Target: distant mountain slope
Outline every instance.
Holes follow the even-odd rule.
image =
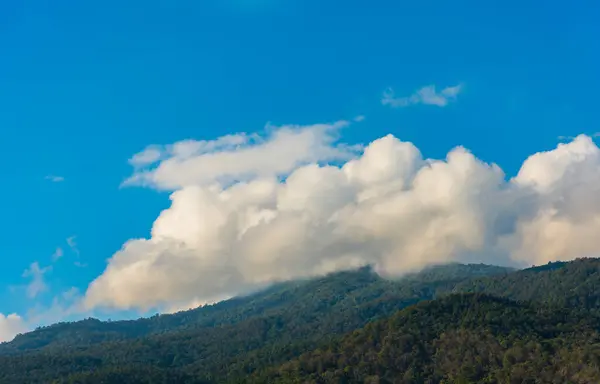
[[[127,322],[104,323],[93,320],[52,326],[18,337],[13,342],[0,346],[0,383],[116,383],[123,382],[164,383],[168,382],[201,383],[243,382],[254,374],[256,380],[284,380],[280,365],[318,347],[329,348],[345,335],[345,340],[358,329],[393,315],[405,307],[436,298],[441,312],[455,313],[454,307],[461,309],[463,315],[446,317],[448,329],[423,320],[424,333],[450,329],[448,339],[435,336],[433,345],[449,339],[447,352],[456,361],[462,350],[451,349],[480,339],[505,346],[505,342],[517,343],[518,335],[527,335],[526,339],[543,345],[536,350],[572,368],[570,355],[584,362],[596,356],[596,347],[574,335],[573,344],[556,335],[561,323],[568,326],[596,324],[600,278],[600,259],[582,259],[567,263],[556,263],[515,272],[499,267],[455,264],[430,268],[396,281],[381,279],[368,268],[334,274],[315,279],[280,284],[256,294],[189,311]],[[486,292],[505,299],[495,299],[475,293],[460,297],[485,297],[485,311],[479,309],[479,300],[466,306],[446,297],[454,292]],[[490,333],[486,330],[494,325],[494,316],[510,316],[509,308],[515,308],[517,319],[526,315],[527,321],[517,323],[507,320],[505,333]],[[305,382],[304,370],[292,371],[289,382]],[[527,320],[544,321],[549,315],[552,321],[535,325],[531,335],[521,331],[528,330]],[[476,316],[484,316],[485,322],[472,329],[467,326]],[[596,337],[589,328],[576,328],[592,341]],[[422,360],[423,368],[446,371],[433,363]],[[413,347],[426,352],[423,359],[432,351],[430,347],[416,343]],[[502,311],[490,311],[490,302],[501,303]],[[445,383],[473,382],[453,376]],[[477,345],[471,352],[474,356],[488,351]],[[486,374],[499,374],[498,367],[491,364]],[[555,363],[546,361],[545,369],[554,369]],[[583,372],[593,373],[588,365],[582,366]],[[341,382],[322,378],[313,382]],[[497,383],[511,382],[504,376]],[[557,338],[548,347],[545,340]],[[507,354],[493,346],[494,353]],[[533,351],[526,350],[524,356],[533,356]],[[520,368],[528,372],[533,368],[524,366]],[[370,361],[362,361],[369,370]],[[177,381],[169,381],[168,377],[178,377]],[[418,382],[419,377],[408,375]],[[426,308],[419,304],[415,308]]]
[[[313,313],[318,313],[356,305],[354,301],[361,303],[390,295],[401,296],[406,303],[412,303],[419,300],[433,297],[434,291],[439,284],[455,283],[472,277],[504,274],[512,270],[498,266],[450,264],[450,265],[431,267],[396,282],[387,281],[374,274],[370,268],[362,268],[356,271],[342,272],[311,280],[282,283],[265,290],[249,296],[236,298],[212,305],[168,315],[163,315],[129,321],[102,322],[96,319],[89,319],[72,323],[61,323],[39,329],[33,332],[17,336],[13,342],[0,344],[0,354],[14,353],[43,348],[67,348],[88,346],[107,341],[115,341],[168,332],[204,328],[237,323],[258,316],[274,316],[302,311]],[[414,288],[421,283],[427,283],[431,286]]]
[[[274,383],[493,383],[600,383],[600,336],[596,331],[600,323],[593,317],[573,316],[568,310],[551,310],[481,294],[459,294],[428,302],[424,302],[403,310],[389,318],[369,324],[364,328],[326,346],[311,352],[278,367],[264,370],[239,382]]]
[[[531,300],[546,303],[558,307],[574,307],[591,310],[600,310],[600,259],[594,258],[585,258],[566,263],[562,262],[552,263],[542,266],[527,269],[513,273],[473,279],[462,282],[455,287],[454,292],[478,292],[518,300]]]
[[[89,320],[72,324],[60,324],[17,337],[14,341],[3,346],[5,354],[28,353],[24,355],[0,357],[0,382],[18,382],[24,372],[38,371],[40,380],[47,381],[71,372],[84,371],[131,361],[144,363],[157,367],[183,367],[197,377],[208,379],[226,374],[234,375],[253,371],[255,366],[263,366],[263,361],[282,362],[341,334],[361,327],[371,320],[389,315],[399,309],[423,300],[433,298],[439,290],[443,292],[472,276],[504,274],[510,272],[505,268],[491,266],[455,264],[429,268],[420,274],[412,275],[399,281],[382,280],[368,268],[335,274],[312,280],[283,284],[258,294],[186,312],[129,322],[102,323],[95,320]],[[37,352],[30,347],[41,349]]]

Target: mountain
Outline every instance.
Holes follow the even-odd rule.
[[[243,382],[276,383],[527,383],[594,383],[600,378],[600,336],[597,331],[600,323],[596,317],[574,316],[567,310],[548,309],[528,303],[519,303],[482,294],[455,294],[442,299],[421,303],[403,310],[388,318],[369,324],[365,328],[282,365],[261,372]]]
[[[231,299],[215,304],[173,314],[161,315],[136,320],[104,322],[93,318],[71,323],[59,323],[17,336],[12,342],[0,344],[0,355],[27,351],[35,349],[84,347],[102,342],[124,340],[176,331],[208,329],[218,326],[231,325],[259,316],[287,316],[298,313],[304,319],[304,313],[343,312],[359,303],[370,302],[375,299],[379,302],[386,301],[400,305],[412,303],[435,296],[435,290],[448,284],[452,285],[473,277],[480,276],[503,275],[513,270],[508,268],[478,264],[464,265],[460,263],[426,268],[421,272],[407,276],[397,281],[391,281],[380,278],[368,266],[355,271],[335,273],[316,279],[281,283],[255,294]]]
[[[499,276],[492,278],[478,278],[462,282],[456,286],[455,291],[460,292],[482,292],[501,297],[505,297],[515,300],[528,300],[543,302],[556,307],[569,307],[577,309],[592,310],[600,310],[600,259],[591,258],[577,260],[567,263],[559,262],[523,270],[516,273]]]
[[[447,351],[458,365],[461,345],[468,341],[489,340],[493,359],[504,361],[505,354],[522,339],[553,346],[543,350],[547,359],[559,361],[570,353],[580,359],[582,372],[594,368],[588,360],[597,358],[595,345],[585,344],[583,339],[573,336],[573,342],[564,341],[563,325],[575,335],[582,332],[590,343],[595,339],[592,330],[597,329],[598,295],[600,284],[600,259],[582,259],[567,263],[556,263],[519,271],[493,266],[455,264],[433,267],[395,281],[382,279],[368,268],[334,274],[315,279],[278,284],[262,292],[189,311],[126,322],[101,322],[91,319],[75,323],[63,323],[18,336],[13,342],[0,345],[0,383],[130,383],[190,383],[257,382],[355,382],[356,377],[339,376],[338,366],[314,371],[293,368],[303,359],[318,361],[314,356],[328,350],[336,351],[337,356],[352,352],[352,348],[371,348],[379,354],[383,351],[372,346],[387,343],[383,332],[373,339],[375,344],[346,343],[357,332],[366,332],[380,322],[399,328],[397,333],[404,334],[407,330],[393,318],[411,313],[420,313],[412,324],[428,335],[421,344],[412,345],[419,353],[409,367],[424,367],[421,376],[425,382],[473,382],[455,376],[438,379],[453,369],[451,365],[438,365],[439,343],[450,340]],[[368,366],[376,360],[360,361],[369,376],[360,376],[362,382],[387,382],[384,375],[374,379]],[[499,378],[499,367],[486,363],[485,376]],[[503,318],[504,334],[494,327],[495,314]],[[396,372],[404,367],[390,365],[390,372]],[[428,311],[437,314],[431,318],[423,318]],[[504,347],[512,343],[506,350],[493,347],[497,343]],[[546,361],[550,373],[556,367]],[[531,320],[536,324],[533,328],[526,328]],[[504,379],[489,382],[511,382]],[[431,321],[439,317],[440,324]]]
[[[63,323],[47,327],[16,337],[14,341],[0,346],[0,354],[8,355],[0,360],[0,380],[18,381],[21,374],[38,366],[51,367],[59,356],[64,359],[57,367],[39,372],[45,381],[73,371],[88,370],[107,364],[119,364],[132,356],[144,356],[144,362],[156,366],[183,367],[197,375],[209,378],[223,374],[223,363],[227,364],[232,374],[244,374],[265,357],[273,362],[285,361],[331,338],[361,327],[370,321],[390,314],[399,309],[423,300],[433,298],[439,292],[444,292],[457,284],[475,276],[503,275],[513,270],[497,266],[452,264],[433,267],[396,281],[382,279],[369,268],[337,273],[315,279],[280,284],[260,293],[180,313],[132,321],[102,322],[90,319],[74,323]],[[171,351],[163,350],[167,345]]]

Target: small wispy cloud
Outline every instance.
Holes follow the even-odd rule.
[[[76,298],[80,293],[79,289],[76,287],[71,287],[71,288],[61,293],[62,300],[63,299],[69,301],[71,301]]]
[[[163,155],[161,149],[156,146],[149,146],[141,152],[137,153],[133,157],[129,159],[129,163],[133,166],[137,168],[138,167],[142,167],[150,165],[155,163],[160,160]]]
[[[55,251],[52,256],[52,260],[55,261],[56,261],[63,257],[64,253],[64,251],[61,247],[57,247]]]
[[[31,278],[31,282],[27,286],[26,290],[28,298],[35,298],[41,293],[47,290],[47,285],[44,280],[44,274],[51,270],[51,266],[41,268],[38,262],[35,262],[30,265],[30,267],[24,271],[22,276],[25,278]]]
[[[450,101],[455,101],[462,88],[462,84],[457,84],[459,85],[444,88],[439,93],[436,89],[435,85],[428,85],[418,90],[410,96],[402,97],[397,97],[395,94],[393,89],[389,88],[384,92],[381,102],[383,104],[395,108],[406,107],[417,104],[434,105],[440,107],[445,107]]]
[[[77,255],[79,256],[80,253],[76,242],[76,236],[74,235],[69,237],[66,240],[67,244],[72,251]]]
[[[48,175],[43,179],[53,182],[62,182],[66,179],[62,176],[52,175]]]

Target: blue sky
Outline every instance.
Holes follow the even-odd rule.
[[[144,188],[120,188],[120,184],[133,172],[127,160],[150,144],[167,144],[186,139],[209,140],[228,134],[261,131],[269,121],[273,125],[326,123],[365,115],[365,121],[342,129],[344,143],[366,143],[390,133],[417,146],[426,157],[443,158],[452,147],[463,145],[484,161],[497,163],[512,177],[529,154],[554,148],[560,137],[600,131],[597,102],[600,79],[599,4],[590,0],[576,3],[496,1],[356,1],[300,0],[106,1],[99,3],[64,1],[3,2],[0,6],[0,164],[2,219],[0,223],[0,312],[25,314],[34,307],[49,307],[55,298],[74,287],[82,291],[105,270],[108,260],[128,239],[148,237],[153,220],[170,205],[168,192]],[[439,90],[461,84],[460,94],[445,106],[417,104],[397,109],[381,104],[382,93],[391,86],[398,96],[408,96],[425,86],[434,85]],[[33,279],[23,273],[36,261],[42,270],[46,289],[28,297],[27,286]],[[52,257],[59,246],[64,254],[56,261]],[[72,235],[77,249],[66,244]],[[47,175],[65,178],[53,182]]]

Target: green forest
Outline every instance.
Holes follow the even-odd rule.
[[[316,279],[279,284],[259,293],[184,312],[130,321],[102,322],[93,318],[73,323],[60,323],[17,336],[13,342],[0,344],[0,383],[599,383],[600,376],[600,260],[591,258],[518,270],[479,264],[438,266],[395,280],[382,279],[369,268],[333,274]]]

